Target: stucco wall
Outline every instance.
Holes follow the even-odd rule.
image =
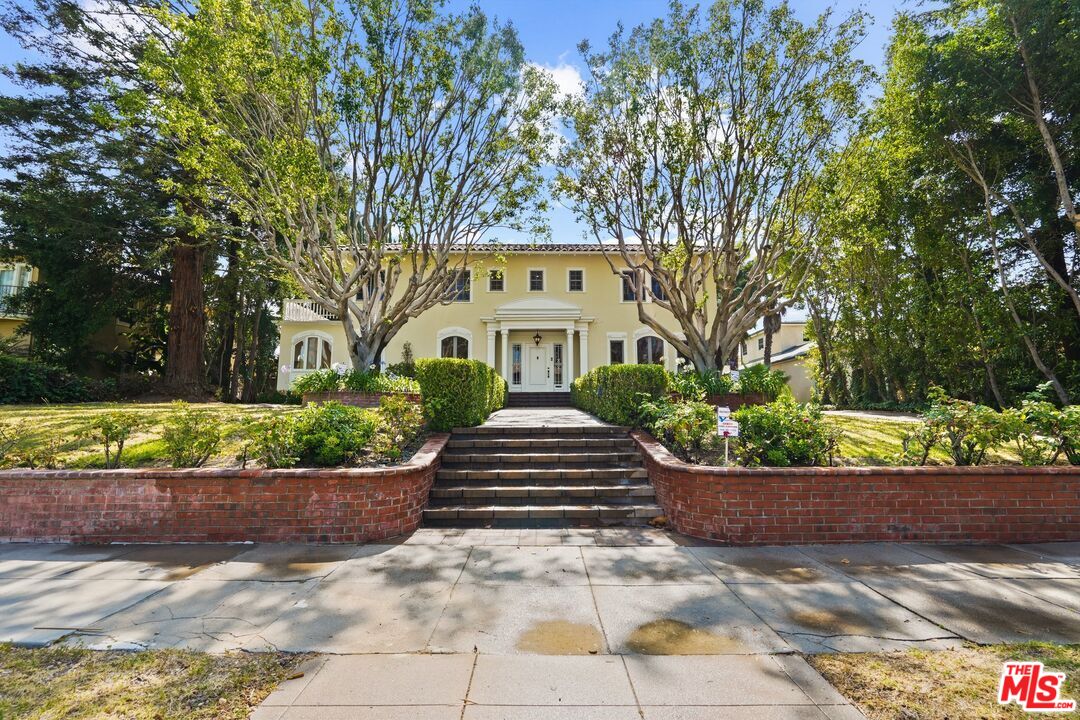
[[[575,334],[573,358],[575,377],[596,366],[607,364],[609,333],[625,338],[626,361],[636,362],[635,342],[643,334],[653,334],[639,321],[635,302],[622,302],[621,279],[613,274],[606,260],[601,255],[537,253],[533,254],[508,254],[499,259],[492,257],[480,259],[473,266],[472,297],[471,302],[458,302],[436,307],[409,321],[390,343],[383,358],[386,363],[399,362],[405,341],[411,342],[415,357],[438,357],[440,332],[461,334],[470,339],[470,357],[484,361],[488,359],[487,327],[482,318],[493,318],[498,307],[519,300],[547,298],[581,307],[582,319],[588,319],[588,368],[581,367],[580,334]],[[333,340],[332,363],[349,363],[344,332],[339,322],[281,322],[281,365],[291,364],[293,342],[308,332],[316,332]],[[545,269],[546,287],[544,292],[528,292],[528,273],[529,269]],[[504,268],[505,291],[493,292],[488,291],[487,275],[491,268]],[[568,270],[584,269],[585,287],[584,292],[569,292],[568,287]],[[513,331],[509,343],[521,342],[525,347],[532,345],[535,329]],[[564,332],[544,329],[539,331],[545,343],[566,340]],[[675,369],[677,353],[665,342],[665,366]],[[296,373],[279,374],[279,390],[288,387]],[[502,370],[502,350],[496,335],[495,368]],[[653,313],[676,326],[671,314],[656,308]]]

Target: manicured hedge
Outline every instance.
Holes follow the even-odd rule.
[[[669,375],[661,365],[647,365],[619,364],[597,367],[572,382],[571,395],[574,406],[593,414],[605,421],[621,425],[634,425],[638,419],[641,393],[658,400],[668,391]]]
[[[431,428],[438,431],[445,431],[457,427],[471,427],[483,423],[490,413],[505,406],[507,388],[506,383],[491,367],[480,361],[448,358],[429,358],[416,360],[416,376],[419,383],[425,415]]]
[[[101,401],[115,398],[117,394],[115,382],[96,380],[76,375],[63,369],[8,355],[0,355],[0,404],[37,403],[64,403]]]

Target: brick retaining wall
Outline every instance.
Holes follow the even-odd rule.
[[[731,468],[692,466],[679,460],[649,434],[635,431],[632,435],[644,457],[648,474],[672,528],[691,536],[742,545],[892,541],[923,542],[990,543],[1080,540],[1080,467],[839,467],[805,468]]]
[[[152,469],[76,471],[12,470],[0,472],[0,539],[92,543],[115,542],[300,542],[343,543],[377,541],[410,532],[418,528],[448,435],[433,435],[408,463],[386,468],[318,469]]]

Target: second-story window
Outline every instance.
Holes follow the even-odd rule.
[[[757,349],[759,350],[763,350],[764,348],[764,340],[763,338],[759,338],[757,342]]]
[[[471,270],[458,270],[455,279],[455,293],[453,297],[454,302],[471,302]]]
[[[504,272],[500,269],[490,269],[488,277],[488,288],[489,292],[503,292],[505,289],[505,279]]]
[[[627,302],[633,302],[637,300],[638,275],[635,270],[626,270],[621,272],[622,294],[622,301]]]
[[[651,295],[655,300],[666,301],[666,295],[659,281],[655,277],[651,277],[651,288],[650,286]]]
[[[529,270],[528,276],[529,282],[529,292],[543,292],[545,289],[545,275],[544,270],[536,269],[532,270]]]
[[[573,292],[584,292],[584,270],[580,269],[572,269],[568,271],[568,291]]]

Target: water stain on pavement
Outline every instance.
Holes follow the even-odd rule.
[[[809,583],[821,580],[825,576],[816,569],[793,564],[791,560],[758,555],[733,562],[729,561],[731,565],[753,573],[762,577],[774,578],[781,582],[790,583]]]
[[[641,625],[632,632],[627,641],[627,645],[633,652],[651,655],[704,655],[744,653],[748,651],[741,642],[733,638],[721,636],[674,619],[660,619]]]
[[[579,655],[598,654],[602,651],[603,641],[600,632],[592,625],[559,620],[538,622],[518,639],[517,647],[520,651],[546,655]]]
[[[793,623],[821,634],[834,635],[867,634],[873,634],[873,618],[868,618],[856,611],[844,609],[814,609],[789,612],[788,617]]]

